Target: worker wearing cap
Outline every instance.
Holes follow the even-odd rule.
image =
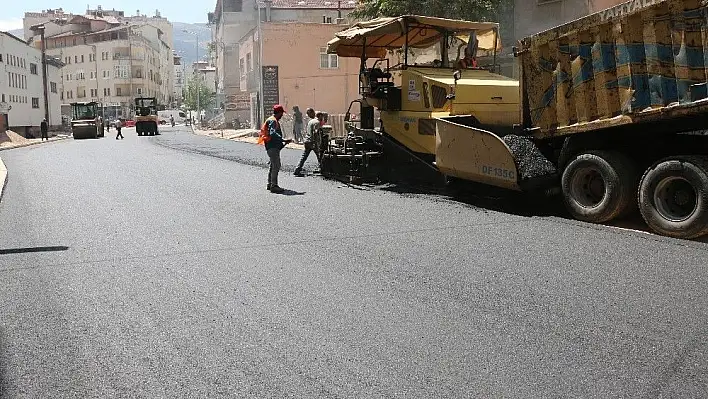
[[[280,152],[284,146],[288,144],[292,140],[284,140],[280,123],[280,120],[285,112],[284,107],[279,104],[273,106],[273,116],[269,117],[265,122],[270,138],[265,144],[266,149],[269,159],[269,172],[267,189],[274,193],[281,193],[285,190],[278,186],[278,175],[281,165]]]

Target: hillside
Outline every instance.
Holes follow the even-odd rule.
[[[196,38],[194,34],[183,32],[186,30],[197,34],[199,39],[199,58],[202,59],[207,55],[207,45],[211,40],[211,29],[204,23],[200,23],[194,24],[178,22],[173,22],[174,42],[174,49],[178,55],[182,56],[185,65],[188,65],[195,61],[197,56],[195,45]],[[23,29],[16,29],[8,32],[23,40]]]

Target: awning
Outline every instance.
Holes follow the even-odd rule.
[[[335,34],[336,38],[328,42],[328,53],[335,54],[344,57],[361,57],[363,53],[363,47],[365,43],[367,58],[382,58],[386,56],[387,51],[404,48],[406,41],[406,25],[408,33],[408,46],[414,48],[426,48],[440,41],[445,32],[459,36],[476,30],[480,50],[492,50],[494,46],[494,29],[499,27],[497,23],[485,22],[473,22],[421,16],[402,16],[396,17],[379,18],[369,21],[357,23],[349,28]],[[500,49],[500,41],[497,39],[497,48]]]

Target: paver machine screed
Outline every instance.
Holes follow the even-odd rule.
[[[157,99],[153,97],[140,97],[135,99],[135,125],[138,136],[149,135],[158,135],[159,117],[157,107]]]

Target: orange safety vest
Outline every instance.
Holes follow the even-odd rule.
[[[265,145],[265,143],[269,142],[271,139],[268,126],[268,121],[272,120],[276,122],[276,127],[277,129],[279,123],[275,116],[270,116],[270,117],[266,119],[262,126],[259,134],[258,143],[260,145]]]

